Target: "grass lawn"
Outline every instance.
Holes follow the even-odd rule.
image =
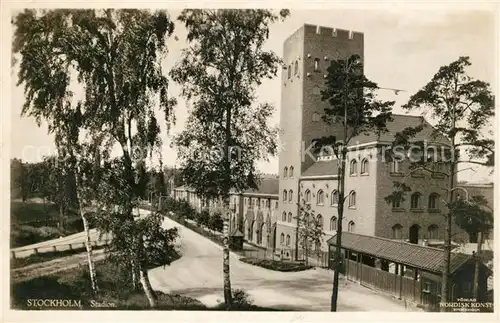
[[[307,270],[313,268],[313,266],[307,265],[301,262],[279,261],[275,260],[263,259],[252,258],[246,257],[248,258],[241,258],[240,261],[253,265],[257,266],[276,271],[287,272],[294,272]]]
[[[150,310],[149,304],[141,288],[135,289],[131,286],[127,277],[129,273],[122,270],[107,260],[96,262],[97,278],[100,290],[98,295],[93,295],[91,290],[87,266],[81,266],[74,269],[49,276],[41,277],[27,281],[11,285],[11,308],[22,310],[79,310]],[[208,308],[198,300],[178,294],[174,295],[157,292],[158,306],[155,310],[224,310],[223,304],[215,307]],[[57,307],[29,306],[33,299],[64,299],[78,302],[79,307]],[[231,310],[248,311],[276,311],[273,309],[260,307],[250,304],[244,304],[246,297],[240,292],[236,292],[235,305]],[[105,307],[99,307],[94,304],[105,304]]]

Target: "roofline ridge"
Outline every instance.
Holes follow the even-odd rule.
[[[356,235],[361,236],[373,238],[382,240],[389,241],[396,243],[401,243],[413,246],[417,246],[422,248],[435,250],[439,251],[443,251],[443,249],[438,248],[429,246],[425,246],[418,244],[410,243],[405,241],[397,240],[381,237],[367,235],[363,234],[359,234],[350,232],[342,232],[342,234],[347,233],[352,235]]]

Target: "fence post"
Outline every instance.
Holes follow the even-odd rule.
[[[57,248],[55,244],[53,247],[53,252],[56,252],[57,250]]]
[[[38,248],[34,248],[34,253],[37,254],[38,254]]]
[[[69,246],[69,250],[73,250],[72,244],[70,242]]]
[[[12,250],[11,252],[13,260],[14,259],[16,259],[15,253],[16,252]]]

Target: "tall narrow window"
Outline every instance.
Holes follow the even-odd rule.
[[[323,190],[319,190],[317,194],[317,204],[319,205],[323,205],[324,203],[324,194]]]
[[[288,222],[291,223],[293,218],[293,216],[291,212],[289,212],[288,215]]]
[[[438,226],[433,224],[428,227],[428,239],[430,239],[435,240],[439,238]]]
[[[402,239],[402,226],[399,224],[395,224],[392,228],[392,239]]]
[[[292,166],[290,166],[289,171],[289,177],[292,178],[293,178],[294,174],[294,167]]]
[[[323,218],[321,214],[320,213],[317,217],[317,220],[319,227],[323,228],[324,226],[324,222]]]
[[[298,73],[298,63],[299,62],[295,61],[294,66],[294,74],[297,75]]]
[[[291,77],[291,65],[288,66],[288,72],[287,70],[288,74],[288,79],[292,78]]]
[[[411,195],[411,209],[416,209],[420,208],[420,200],[421,194],[417,192]]]
[[[361,165],[361,174],[368,174],[369,170],[369,165],[368,158],[367,160],[366,158],[362,160]]]
[[[290,235],[286,235],[286,246],[290,246]]]
[[[283,201],[286,202],[287,200],[287,192],[285,189],[283,192]]]
[[[283,212],[282,215],[282,221],[285,222],[286,222],[287,218],[287,216],[286,212]]]
[[[350,175],[356,175],[357,173],[357,162],[354,158],[352,161],[351,159],[350,166]]]
[[[311,192],[308,188],[305,192],[305,201],[306,203],[310,203],[311,201]]]
[[[356,205],[356,192],[352,191],[349,196],[349,206],[350,208],[354,208]]]
[[[314,61],[314,71],[319,71],[319,64],[320,60],[319,58],[315,58]]]
[[[283,244],[285,240],[285,236],[284,233],[281,233],[280,238],[280,244]]]
[[[429,195],[428,204],[428,209],[435,210],[437,210],[439,207],[438,201],[439,195],[436,193],[432,193]]]
[[[331,205],[337,205],[338,203],[338,192],[339,191],[335,190],[331,193]]]
[[[285,166],[283,170],[283,178],[287,178],[288,174],[288,167]]]
[[[330,220],[330,230],[332,231],[336,231],[337,229],[337,219],[334,215]]]
[[[350,221],[348,224],[348,232],[354,233],[355,231],[355,225],[354,221]]]
[[[293,190],[289,190],[288,199],[289,197],[289,202],[292,202],[293,200]]]

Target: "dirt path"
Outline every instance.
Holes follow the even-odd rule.
[[[87,263],[87,252],[83,252],[78,254],[38,263],[32,264],[24,267],[12,269],[11,272],[11,283],[15,283],[24,281],[38,277],[50,275],[62,271],[71,269]],[[105,254],[103,249],[93,251],[93,257],[94,261],[105,259]]]

